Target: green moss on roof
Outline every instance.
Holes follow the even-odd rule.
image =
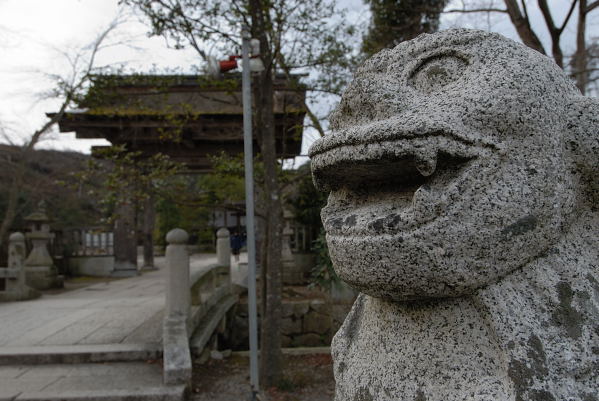
[[[94,108],[121,103],[132,95],[126,91],[135,87],[151,89],[148,93],[154,91],[168,93],[170,89],[178,87],[191,87],[200,91],[204,90],[219,91],[232,93],[241,91],[241,73],[229,73],[219,78],[215,78],[207,75],[156,75],[140,74],[118,75],[112,74],[92,76],[90,90],[78,101],[78,108]],[[302,84],[293,76],[291,80],[285,80],[288,88],[292,90],[306,91],[306,86]]]
[[[208,76],[192,75],[147,75],[139,74],[137,75],[94,75],[91,80],[92,84],[87,92],[78,103],[78,107],[83,108],[95,108],[103,106],[117,104],[127,99],[131,95],[125,92],[127,89],[132,87],[151,88],[155,91],[168,92],[169,89],[182,86],[193,87],[200,90],[204,89],[224,91],[237,91],[240,87],[240,80],[236,77],[229,77],[226,79],[215,79]]]
[[[118,75],[110,74],[112,75],[94,75],[91,80],[94,86],[101,88],[117,87],[136,86],[164,87],[181,86],[192,86],[202,88],[235,88],[240,87],[241,74],[227,74],[225,78],[216,78],[206,75],[160,75],[140,74]]]
[[[115,107],[102,107],[94,108],[82,113],[66,113],[66,118],[76,119],[79,116],[93,116],[116,117],[132,117],[136,116],[141,117],[163,117],[179,115],[184,115],[188,117],[195,118],[202,116],[213,115],[241,115],[242,113],[241,106],[237,112],[233,111],[220,111],[198,112],[187,112],[183,113],[179,112],[169,111],[154,109],[145,109],[123,108],[117,106]],[[304,114],[307,110],[299,108],[288,108],[285,113],[286,114]],[[282,114],[284,113],[274,113],[277,114]]]
[[[25,217],[24,220],[29,221],[36,222],[45,222],[49,221],[49,219],[45,213],[38,211],[36,211]]]

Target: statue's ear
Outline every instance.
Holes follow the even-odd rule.
[[[587,178],[597,177],[599,174],[599,99],[580,96],[571,100],[566,111],[567,123],[564,137],[566,148],[575,165],[576,170]]]

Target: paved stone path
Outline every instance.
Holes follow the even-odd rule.
[[[165,304],[165,288],[166,270],[164,257],[155,259],[158,270],[143,272],[140,276],[121,279],[74,280],[67,284],[67,291],[45,294],[36,300],[10,303],[0,303],[0,362],[5,361],[0,367],[0,401],[49,401],[68,400],[72,401],[125,400],[182,400],[184,387],[162,386],[162,366],[160,361],[148,360],[125,362],[24,365],[31,354],[38,358],[40,354],[61,354],[64,360],[78,360],[76,356],[64,357],[70,353],[79,354],[88,353],[84,360],[100,361],[102,355],[124,351],[145,355],[148,349],[161,349],[162,333],[162,317]],[[199,267],[216,262],[216,255],[191,255],[191,267]],[[68,287],[82,287],[73,290]]]
[[[141,276],[123,279],[109,279],[80,289],[53,294],[45,294],[36,300],[0,304],[0,348],[63,345],[108,344],[161,344],[162,316],[165,300],[164,292],[166,271],[164,258],[158,257],[156,263],[159,270],[143,272]],[[191,265],[207,264],[216,262],[215,255],[192,255]]]

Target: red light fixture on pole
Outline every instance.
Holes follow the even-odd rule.
[[[242,59],[242,55],[230,55],[227,60],[218,61],[213,57],[209,57],[207,62],[208,66],[208,73],[216,78],[220,73],[224,73],[235,69],[239,67],[237,60]],[[258,39],[251,39],[249,45],[251,52],[249,56],[249,65],[250,72],[262,72],[265,68],[259,54],[259,49],[260,43]]]
[[[218,62],[219,64],[219,72],[223,73],[237,68],[238,66],[236,58],[237,59],[241,57],[241,56],[230,55],[228,60],[223,60]]]

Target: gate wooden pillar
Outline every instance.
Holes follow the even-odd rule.
[[[126,277],[138,275],[137,262],[137,246],[136,223],[136,210],[134,202],[130,198],[130,196],[124,195],[122,199],[117,206],[116,213],[117,217],[114,223],[114,270],[112,275],[116,277]]]

